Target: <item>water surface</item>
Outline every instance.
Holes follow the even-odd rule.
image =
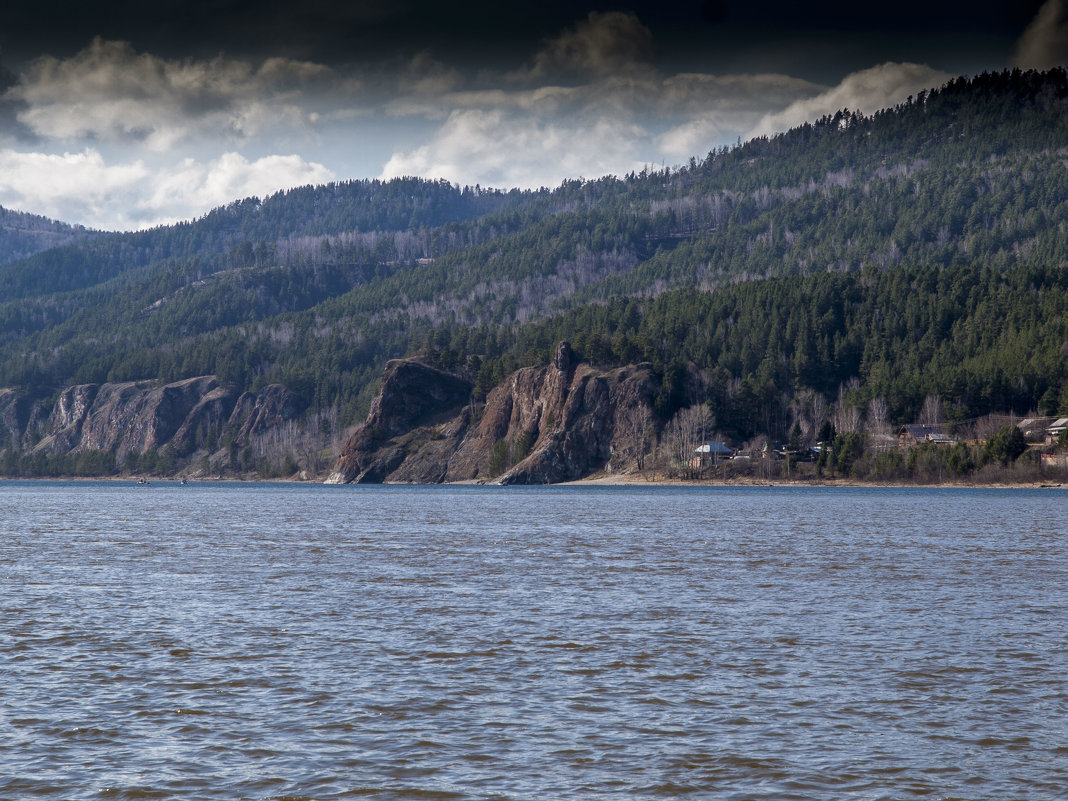
[[[540,799],[659,798],[743,799],[1068,798],[1068,499],[1063,492],[939,489],[336,487],[282,485],[59,483],[0,483],[0,799],[58,799]]]

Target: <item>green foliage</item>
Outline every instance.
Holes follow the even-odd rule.
[[[1028,449],[1024,435],[1016,425],[1007,425],[1002,427],[987,441],[984,451],[984,461],[997,461],[1004,465],[1013,462]]]
[[[957,442],[953,446],[948,455],[947,460],[947,466],[956,476],[963,476],[972,472],[976,466],[976,461],[971,448],[962,442]]]
[[[840,434],[835,437],[832,450],[835,468],[840,474],[847,475],[851,473],[854,464],[864,451],[865,439],[863,435],[858,432],[850,432],[844,434]]]
[[[502,439],[495,443],[491,450],[488,467],[488,472],[490,477],[498,476],[511,466],[510,457],[510,446],[507,440]]]
[[[85,451],[77,453],[62,453],[58,454],[36,453],[20,454],[12,449],[4,450],[0,463],[0,475],[15,477],[47,477],[51,478],[68,477],[90,478],[114,476],[119,473],[114,453],[102,451]]]
[[[528,431],[524,431],[517,437],[512,450],[512,459],[513,463],[519,463],[528,456],[535,439],[532,433]]]
[[[976,417],[996,411],[1028,412],[1050,390],[1068,381],[1068,364],[1060,353],[1068,337],[1068,266],[997,269],[968,266],[946,268],[900,267],[893,270],[822,274],[735,284],[709,292],[680,291],[666,293],[635,306],[637,320],[629,330],[621,321],[632,304],[615,301],[580,308],[519,329],[506,357],[533,346],[569,338],[573,343],[597,341],[602,365],[620,365],[632,360],[632,342],[641,342],[641,360],[652,362],[666,379],[658,403],[665,409],[696,390],[707,396],[721,428],[736,430],[743,440],[763,431],[784,441],[789,435],[789,401],[803,387],[833,398],[839,386],[858,379],[857,403],[881,396],[888,402],[892,420],[914,422],[927,394],[949,399],[958,418]],[[699,390],[685,377],[693,370],[701,372]],[[834,439],[829,429],[815,437],[822,442]],[[493,370],[493,358],[486,358],[482,370]]]

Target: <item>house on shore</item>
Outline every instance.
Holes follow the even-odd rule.
[[[1030,444],[1049,442],[1049,434],[1048,430],[1054,422],[1054,417],[1031,417],[1020,420],[1016,425],[1024,436],[1025,440]]]
[[[709,441],[697,446],[695,450],[692,465],[695,469],[700,469],[710,464],[717,464],[722,461],[729,459],[734,455],[734,450],[721,441]]]
[[[954,443],[954,438],[947,434],[941,426],[921,424],[902,425],[898,432],[898,446],[904,448],[916,447],[928,442],[938,445],[950,445]]]

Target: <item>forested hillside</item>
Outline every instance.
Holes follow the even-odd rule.
[[[96,233],[77,226],[73,226],[43,217],[0,207],[0,265],[20,260],[37,253],[92,238]]]
[[[473,380],[477,400],[517,367],[547,363],[557,340],[570,339],[577,354],[604,367],[648,360],[663,382],[656,408],[662,422],[690,404],[707,404],[719,426],[742,436],[788,437],[804,398],[863,411],[877,398],[890,422],[910,422],[928,396],[941,397],[950,416],[961,420],[993,412],[1068,411],[1068,77],[1063,69],[1042,73],[1016,71],[959,79],[869,117],[845,110],[784,134],[714,151],[681,167],[565,184],[552,190],[507,192],[414,179],[350,182],[239,201],[188,223],[131,234],[104,234],[0,262],[0,385],[40,399],[40,417],[65,385],[152,380],[168,383],[208,374],[242,392],[281,383],[299,398],[306,418],[349,426],[362,418],[386,360],[409,354]],[[13,411],[11,430],[30,425]]]

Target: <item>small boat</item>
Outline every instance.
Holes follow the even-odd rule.
[[[150,483],[148,479],[147,479],[143,477],[137,480],[137,484],[140,485],[146,485]]]

